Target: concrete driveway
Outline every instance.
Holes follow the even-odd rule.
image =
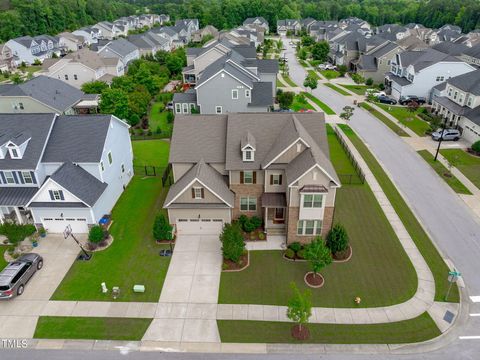
[[[222,262],[221,247],[218,235],[181,235],[177,238],[174,251],[162,290],[155,317],[143,338],[144,341],[179,342],[207,342],[211,343],[220,342],[218,330],[216,323],[216,314]]]
[[[77,257],[79,250],[78,245],[71,239],[65,240],[62,235],[52,235],[40,240],[39,246],[32,251],[41,255],[44,259],[44,267],[34,275],[28,283],[22,295],[11,300],[0,302],[0,338],[29,338],[33,337],[38,317],[47,305],[48,301]]]

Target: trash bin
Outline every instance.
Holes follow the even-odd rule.
[[[356,105],[357,105],[357,100],[353,100],[353,104]]]

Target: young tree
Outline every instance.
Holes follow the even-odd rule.
[[[339,76],[342,77],[344,77],[347,71],[348,71],[348,67],[345,65],[338,65],[337,68],[338,73],[339,71]]]
[[[343,111],[339,116],[339,117],[348,122],[353,115],[354,109],[354,108],[350,106],[346,106],[342,109]]]
[[[331,264],[332,260],[330,249],[325,246],[323,239],[318,235],[312,242],[305,247],[305,259],[310,262],[311,267],[315,277],[319,273],[321,269],[330,264]]]
[[[105,82],[96,80],[98,81],[93,81],[84,83],[81,87],[81,89],[84,93],[91,94],[101,94],[104,90],[108,89],[108,85]]]
[[[312,57],[314,60],[318,60],[322,62],[326,62],[328,58],[328,54],[330,50],[329,43],[325,41],[321,41],[316,43],[311,46],[311,51]]]
[[[220,235],[220,240],[222,244],[222,251],[224,259],[231,260],[237,264],[245,249],[245,244],[241,230],[238,224],[234,223],[232,224],[225,224],[222,232]]]
[[[351,77],[353,81],[357,84],[360,84],[365,82],[365,79],[360,75],[356,73],[352,73],[354,74],[351,74]]]
[[[173,228],[168,222],[166,218],[163,214],[158,214],[155,219],[154,221],[153,228],[153,235],[154,239],[158,241],[163,240],[167,240],[171,241],[173,239],[172,232]]]
[[[345,228],[341,223],[336,223],[329,232],[326,239],[326,245],[330,250],[333,254],[338,253],[344,251],[348,248],[349,244],[349,238],[347,232]]]
[[[96,225],[89,229],[89,231],[88,240],[93,243],[96,244],[100,243],[104,238],[104,234],[103,229],[98,225]]]
[[[306,47],[313,45],[315,43],[315,39],[313,37],[306,35],[301,37],[301,45],[304,46],[308,46]]]
[[[307,52],[305,48],[304,47],[300,47],[302,48],[299,48],[298,52],[297,52],[299,59],[303,60],[305,61],[307,57]]]
[[[290,108],[290,107],[293,102],[295,94],[292,92],[284,92],[280,90],[277,93],[277,99],[279,103],[281,109],[286,109]]]
[[[299,332],[301,335],[304,331],[303,327],[307,324],[312,314],[311,291],[307,289],[302,294],[298,288],[292,281],[291,286],[293,293],[293,297],[289,299],[288,303],[287,316],[288,318],[296,323],[299,328]]]
[[[311,91],[314,89],[316,89],[318,85],[318,79],[315,75],[311,74],[308,74],[305,79],[303,85],[306,87],[311,89]]]

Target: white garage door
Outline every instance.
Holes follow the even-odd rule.
[[[53,233],[63,233],[67,225],[70,225],[73,233],[88,233],[89,229],[88,230],[87,220],[84,218],[43,218],[42,221],[43,226],[48,232]]]
[[[209,234],[216,235],[222,231],[223,223],[223,219],[200,219],[177,219],[177,233],[180,235],[205,235]]]

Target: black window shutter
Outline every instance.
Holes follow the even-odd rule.
[[[62,190],[57,191],[59,192],[60,199],[63,200],[64,200],[64,195]]]
[[[253,182],[252,180],[253,184],[256,184],[256,171],[253,171]]]
[[[6,180],[5,176],[3,171],[0,171],[0,176],[3,184],[6,184],[7,183]]]
[[[23,177],[22,173],[19,171],[18,173],[18,177],[20,180],[21,184],[24,184],[25,183]]]
[[[244,172],[242,171],[240,171],[240,184],[243,184],[244,182]]]
[[[204,188],[201,188],[201,198],[204,199],[205,197]]]
[[[32,170],[30,173],[31,173],[32,180],[35,185],[37,183],[36,179],[35,174]]]
[[[195,191],[193,187],[191,190],[192,198],[195,198]]]
[[[282,175],[279,175],[279,185],[282,185]]]
[[[270,185],[273,185],[273,176],[271,173],[270,178]]]
[[[19,183],[18,176],[17,177],[17,172],[13,171],[12,173],[13,175],[14,181],[17,185]]]
[[[51,200],[55,200],[53,193],[53,191],[51,190],[49,190],[49,193]]]

